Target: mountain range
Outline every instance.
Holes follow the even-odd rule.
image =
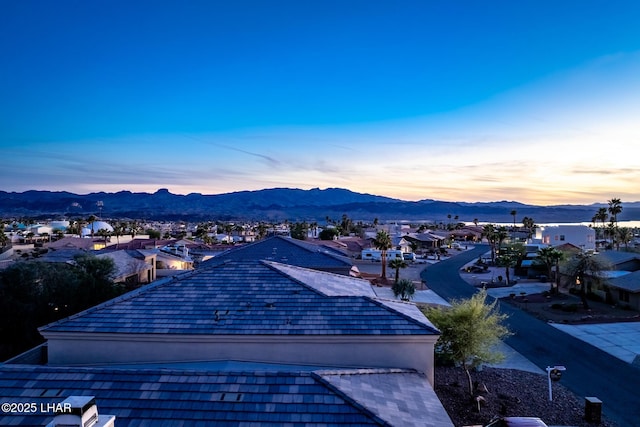
[[[475,219],[481,222],[510,222],[514,219],[511,213],[515,209],[518,224],[526,216],[534,219],[536,223],[590,222],[597,210],[608,204],[536,206],[512,201],[480,202],[450,202],[428,199],[417,201],[408,201],[336,188],[302,190],[287,188],[274,188],[254,191],[244,191],[213,195],[194,193],[186,195],[171,194],[167,189],[160,189],[154,193],[135,193],[128,191],[109,193],[102,192],[83,195],[66,192],[39,191],[13,192],[0,191],[0,217],[27,217],[39,219],[73,218],[94,215],[106,218],[129,218],[133,219],[201,221],[206,220],[289,220],[324,221],[327,217],[338,220],[345,214],[355,220],[372,221],[375,217],[381,221],[398,220],[448,222],[456,220],[469,222]],[[623,212],[618,216],[618,220],[640,220],[640,202],[623,203]]]

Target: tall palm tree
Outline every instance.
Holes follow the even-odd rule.
[[[535,221],[531,218],[525,216],[522,221],[523,221],[523,225],[527,231],[529,240],[531,238],[534,232],[535,226],[536,228]]]
[[[495,260],[496,249],[497,237],[497,233],[495,227],[495,225],[491,224],[484,224],[482,234],[486,239],[490,246],[491,252],[491,259],[493,263]]]
[[[607,209],[608,208],[600,207],[594,216],[595,219],[602,222],[601,232],[602,236],[600,237],[604,240],[606,238],[605,231],[605,223],[608,218],[608,214]]]
[[[622,207],[620,198],[613,198],[608,201],[608,211],[611,216],[611,221],[614,226],[614,232],[612,237],[613,243],[619,251],[619,242],[617,242],[617,237],[616,233],[618,226],[617,216],[622,212]]]
[[[95,222],[97,218],[96,217],[95,215],[90,215],[87,220],[88,224],[90,228],[91,236],[92,240],[94,238],[95,226],[94,222]]]
[[[551,282],[550,293],[557,293],[559,286],[559,264],[564,258],[564,253],[556,248],[549,246],[538,250],[537,262],[542,264],[546,267],[547,271],[547,276]],[[551,281],[551,274],[553,266],[555,266],[555,287],[554,285],[554,281]]]
[[[383,230],[377,232],[376,236],[372,242],[375,248],[381,250],[381,262],[382,266],[381,275],[382,278],[386,278],[386,251],[392,247],[392,243],[391,238],[387,232]]]
[[[513,221],[512,236],[512,241],[515,242],[515,238],[516,222],[516,218],[517,212],[515,209],[510,211],[510,215],[514,216],[513,217]]]
[[[391,268],[395,269],[395,283],[397,284],[399,280],[399,272],[401,268],[405,268],[409,265],[404,261],[405,260],[400,258],[396,258],[392,260],[391,260],[389,264]]]

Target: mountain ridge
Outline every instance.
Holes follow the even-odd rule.
[[[328,217],[338,219],[344,214],[354,219],[367,220],[420,220],[438,222],[454,221],[457,216],[459,221],[504,222],[513,222],[512,210],[516,209],[518,222],[526,215],[538,222],[590,222],[598,208],[607,204],[595,203],[588,205],[553,205],[549,206],[531,205],[515,201],[477,202],[453,202],[428,199],[409,201],[333,187],[324,189],[314,188],[307,190],[292,188],[274,188],[214,194],[191,193],[186,195],[173,194],[167,188],[160,188],[155,193],[135,192],[123,190],[114,193],[102,192],[90,193],[82,195],[64,191],[31,190],[23,192],[12,192],[0,191],[0,217],[76,217],[99,214],[107,218],[140,218],[162,220],[212,220],[324,220]],[[640,219],[640,202],[623,203],[623,212],[619,215],[618,220],[631,220]]]

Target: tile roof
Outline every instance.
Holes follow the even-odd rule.
[[[633,293],[640,292],[640,270],[618,277],[607,280],[609,286],[625,290]]]
[[[445,427],[451,427],[453,424],[434,391],[428,384],[426,377],[417,373],[404,370],[368,370],[323,371],[317,372],[320,377],[345,394],[348,399],[353,399],[384,420],[391,420],[394,425],[404,426]]]
[[[344,268],[348,269],[352,266],[352,262],[348,257],[340,256],[333,250],[287,237],[275,236],[260,241],[232,249],[216,257],[214,260],[207,261],[202,265],[215,260],[269,260],[313,269]]]
[[[144,286],[136,290],[78,314],[41,328],[42,332],[136,333],[153,334],[230,335],[431,335],[439,333],[413,305],[413,314],[407,312],[408,305],[401,310],[388,302],[380,302],[370,295],[359,296],[346,291],[352,280],[338,275],[295,268],[279,264],[257,261],[225,262]],[[320,292],[322,280],[326,280],[326,288]],[[346,287],[344,292],[337,292],[340,286]]]
[[[620,251],[609,250],[607,251],[603,251],[594,256],[607,264],[611,264],[615,268],[616,265],[628,262],[629,261],[636,260],[640,261],[640,255],[636,253]]]
[[[327,385],[318,375],[311,372],[217,372],[178,370],[153,370],[11,366],[0,366],[0,402],[27,403],[46,404],[59,403],[69,396],[95,396],[99,413],[115,415],[117,427],[168,426],[309,425],[389,425],[384,420]],[[0,425],[42,426],[52,419],[53,414],[39,411],[35,413],[0,413]],[[413,373],[386,382],[397,387],[415,381],[419,374]],[[422,392],[411,396],[412,400],[423,400]]]

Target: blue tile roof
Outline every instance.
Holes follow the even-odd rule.
[[[41,404],[59,403],[69,396],[95,396],[99,413],[115,415],[117,427],[147,426],[234,426],[255,424],[264,425],[389,425],[368,410],[350,401],[327,385],[318,375],[308,372],[216,372],[169,370],[142,370],[9,366],[5,365],[0,368],[0,403],[35,403],[39,409]],[[53,414],[39,411],[35,413],[0,413],[0,425],[43,426],[52,419]]]
[[[227,335],[429,335],[439,333],[414,306],[393,304],[367,296],[336,293],[337,282],[351,279],[341,276],[308,270],[303,274],[272,263],[256,261],[222,263],[162,282],[151,284],[71,317],[43,327],[40,331],[68,332]],[[331,293],[318,291],[322,281],[326,281]]]
[[[315,269],[345,269],[348,271],[353,265],[351,261],[348,257],[337,255],[334,251],[327,248],[307,243],[303,241],[286,237],[279,236],[275,236],[260,241],[232,249],[202,264],[210,263],[214,264],[222,260],[234,260],[238,261],[255,260],[269,260],[297,266]]]

